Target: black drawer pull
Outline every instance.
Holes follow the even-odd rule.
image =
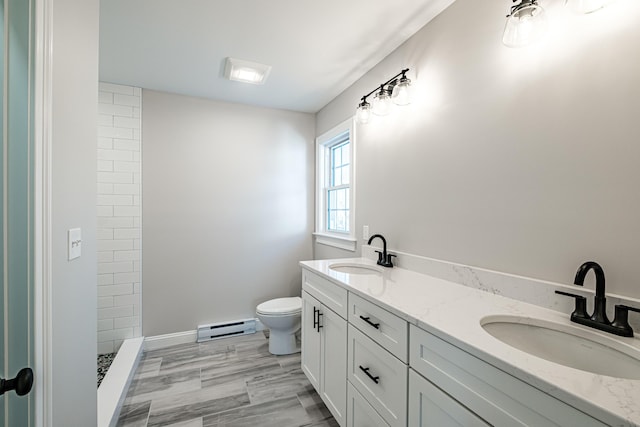
[[[370,368],[365,368],[360,365],[359,364],[359,368],[373,381],[377,384],[379,384],[379,376],[372,376],[369,372]]]
[[[361,314],[359,317],[371,326],[375,328],[375,329],[379,329],[380,323],[373,323],[370,319],[370,317],[363,317]]]

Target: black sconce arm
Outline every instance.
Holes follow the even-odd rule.
[[[367,97],[368,97],[378,90],[383,90],[385,86],[390,86],[390,90],[396,84],[398,76],[399,77],[405,77],[405,75],[409,70],[409,68],[405,69],[404,69],[400,72],[378,87],[378,86],[368,93],[361,98],[362,101],[365,102]]]

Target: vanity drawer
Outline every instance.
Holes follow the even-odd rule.
[[[351,384],[347,380],[347,386],[348,408],[347,412],[348,416],[347,421],[347,427],[390,427],[384,420]]]
[[[406,426],[407,408],[408,367],[349,323],[348,336],[348,379],[353,385],[390,426]]]
[[[370,302],[352,293],[349,293],[349,322],[354,325],[362,332],[379,344],[403,362],[408,363],[408,324],[405,320]]]
[[[343,318],[347,320],[348,300],[348,294],[347,290],[324,278],[307,270],[303,269],[303,278],[302,289],[306,291]]]
[[[467,408],[492,425],[501,426],[592,426],[605,427],[603,423],[560,401],[449,343],[413,325],[410,325],[410,345],[409,350],[410,366],[428,380],[454,399],[464,404]]]

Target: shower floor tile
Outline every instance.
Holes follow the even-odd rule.
[[[145,352],[139,365],[121,412],[117,427],[144,427],[163,426],[186,427],[222,426],[267,426],[282,427],[319,426],[334,427],[338,425],[300,369],[300,354],[275,356],[268,353],[268,341],[261,332],[256,334],[224,339],[200,344],[189,344]]]
[[[97,360],[97,386],[99,387],[106,374],[112,363],[115,357],[116,353],[110,353],[106,354],[98,355]]]

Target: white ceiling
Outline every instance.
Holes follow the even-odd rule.
[[[313,113],[318,111],[422,27],[454,0],[324,0],[313,2],[304,0],[102,0],[100,12],[100,81],[116,83],[219,100]],[[229,56],[273,66],[266,83],[262,87],[224,80],[223,75],[225,58]]]

